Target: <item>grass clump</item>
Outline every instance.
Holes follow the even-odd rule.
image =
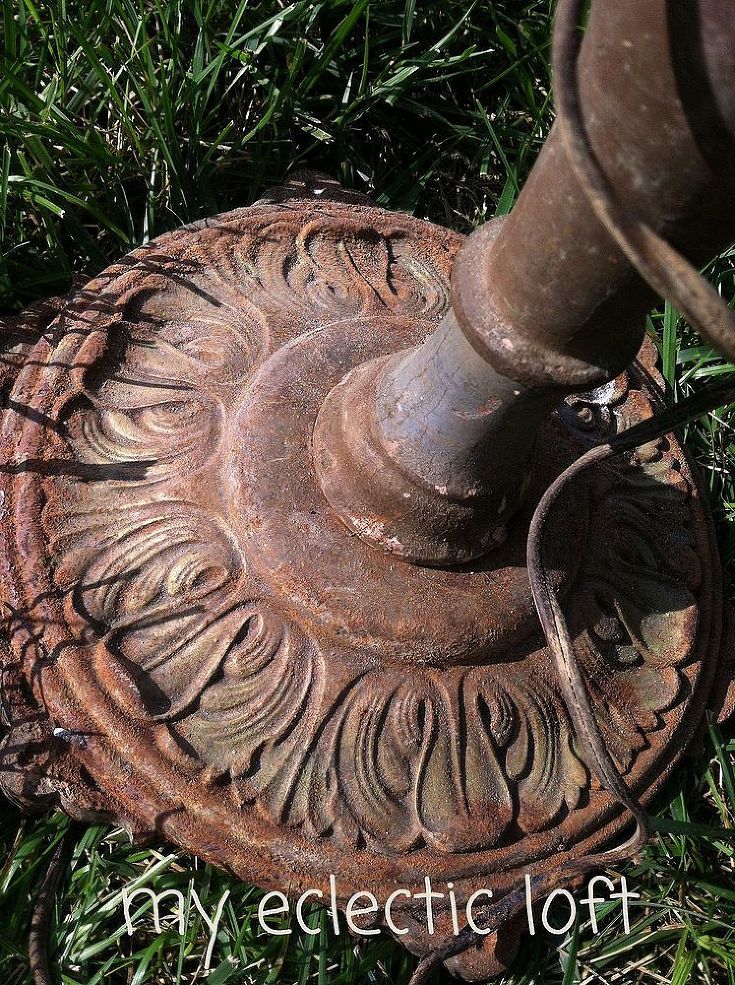
[[[0,303],[7,307],[68,288],[73,274],[92,275],[137,244],[188,221],[250,203],[268,185],[281,182],[290,168],[305,165],[324,170],[348,185],[372,192],[380,204],[415,212],[466,230],[499,204],[508,208],[549,124],[548,75],[550,3],[485,3],[445,0],[429,4],[391,0],[265,2],[90,0],[77,4],[5,0],[0,72],[0,254]]]

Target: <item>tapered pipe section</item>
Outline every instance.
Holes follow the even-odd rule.
[[[326,497],[345,522],[362,537],[410,562],[436,565],[460,564],[482,555],[503,539],[505,524],[520,501],[533,460],[538,427],[565,393],[593,388],[618,374],[632,361],[642,341],[645,315],[654,297],[595,216],[569,164],[558,130],[554,127],[509,219],[485,225],[468,238],[456,261],[452,276],[453,311],[421,347],[359,368],[329,395],[320,415],[314,438],[315,463]],[[695,263],[702,264],[735,238],[735,20],[733,4],[722,0],[615,0],[594,0],[577,70],[583,115],[592,148],[620,198]]]

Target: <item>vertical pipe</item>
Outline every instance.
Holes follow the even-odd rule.
[[[502,538],[502,527],[521,497],[539,425],[565,392],[595,387],[618,374],[632,361],[641,343],[651,292],[596,217],[566,157],[557,127],[553,129],[509,219],[479,228],[465,243],[452,270],[453,313],[421,347],[383,362],[378,373],[355,372],[353,381],[331,393],[321,412],[315,436],[316,460],[324,493],[345,522],[357,531],[381,530],[374,543],[419,564],[457,564],[484,553]],[[730,4],[717,0],[616,0],[612,3],[595,0],[577,66],[581,105],[590,143],[618,196],[692,261],[700,264],[735,238],[735,166],[735,21]],[[361,468],[369,444],[369,454],[383,465],[377,472]],[[332,443],[338,454],[319,456]]]

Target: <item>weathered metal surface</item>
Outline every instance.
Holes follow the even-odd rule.
[[[359,367],[327,396],[315,430],[315,460],[322,490],[337,513],[361,538],[402,559],[434,566],[463,564],[489,554],[506,540],[508,522],[520,506],[531,480],[533,449],[544,440],[539,433],[561,398],[554,390],[527,388],[500,374],[469,345],[451,310],[421,345]],[[492,239],[499,234],[505,220],[495,220],[484,227]]]
[[[656,297],[599,220],[575,174],[556,125],[506,222],[485,224],[470,236],[452,272],[453,314],[419,350],[384,363],[377,377],[366,368],[330,399],[335,415],[346,404],[361,414],[352,439],[372,420],[371,443],[386,464],[382,473],[355,478],[357,449],[345,448],[345,462],[336,461],[321,479],[326,495],[352,529],[381,548],[418,563],[459,564],[493,549],[520,497],[539,431],[558,395],[600,384],[625,369],[642,343],[646,312]],[[731,8],[717,0],[675,4],[662,0],[603,2],[593,2],[578,66],[580,100],[591,148],[622,202],[699,266],[735,239],[735,196],[733,83],[735,76],[735,37]],[[324,444],[331,445],[335,428],[324,414]],[[401,495],[408,481],[420,493],[409,500]]]
[[[54,797],[74,816],[111,815],[140,836],[163,836],[261,885],[299,893],[337,876],[341,900],[364,888],[383,901],[398,887],[419,892],[425,878],[453,881],[459,902],[487,884],[499,895],[523,878],[610,841],[627,821],[614,798],[591,783],[575,744],[559,684],[532,610],[522,552],[523,513],[490,564],[443,571],[406,565],[354,538],[323,501],[310,461],[312,431],[324,397],[353,366],[411,345],[432,331],[449,306],[449,275],[459,237],[405,217],[312,196],[265,203],[182,230],[132,254],[72,299],[33,347],[10,393],[2,421],[4,459],[2,581],[8,648],[2,659],[10,731],[2,746],[2,783],[15,798]],[[708,701],[719,655],[722,618],[718,567],[708,520],[681,447],[664,439],[635,460],[601,473],[579,490],[559,524],[548,561],[567,606],[604,734],[632,789],[649,798],[669,774]],[[596,393],[567,400],[547,423],[525,509],[587,443],[650,414],[659,397],[649,371],[640,364]],[[513,953],[518,931],[512,925],[451,963],[469,977],[487,974]],[[451,933],[450,913],[442,909],[432,938],[416,903],[393,912],[412,932],[403,942],[421,954]]]
[[[576,72],[584,124],[594,154],[620,199],[699,266],[730,244],[735,234],[735,219],[730,205],[735,185],[732,158],[735,117],[732,97],[735,68],[732,11],[718,0],[678,4],[660,0],[619,0],[615,3],[593,2]],[[656,298],[597,218],[575,174],[556,125],[496,244],[488,241],[483,229],[474,235],[454,274],[455,313],[468,336],[498,370],[516,379],[570,388],[599,383],[625,368],[641,344],[645,313]]]

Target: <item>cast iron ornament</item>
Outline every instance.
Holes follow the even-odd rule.
[[[499,894],[531,873],[611,842],[628,819],[614,799],[592,782],[577,749],[553,662],[540,636],[525,569],[523,515],[488,562],[453,571],[407,566],[363,543],[333,515],[315,480],[310,455],[315,417],[326,395],[356,364],[419,342],[449,307],[448,277],[460,237],[437,227],[351,201],[325,200],[325,184],[313,183],[177,232],[135,252],[69,299],[39,336],[10,350],[23,362],[5,400],[2,571],[8,638],[3,689],[13,714],[2,748],[2,785],[20,802],[51,798],[75,817],[113,817],[138,837],[162,836],[265,887],[327,890],[331,872],[345,889],[369,888],[383,901],[397,885],[418,893],[425,874],[454,883],[460,902],[484,885]],[[709,701],[723,638],[720,578],[711,527],[684,451],[669,437],[576,487],[554,527],[547,563],[563,596],[604,736],[631,788],[647,800],[669,774]],[[567,399],[548,424],[527,510],[556,475],[590,445],[652,414],[662,397],[647,351],[626,374],[594,392]],[[472,977],[496,969],[495,940],[453,961]],[[421,912],[394,910],[413,931],[403,942],[420,954],[432,948]],[[452,934],[445,912],[438,933]]]
[[[648,346],[624,373],[562,400],[563,372],[586,378],[578,344],[559,350],[555,410],[541,419],[518,503],[481,495],[483,509],[466,524],[473,486],[459,497],[400,468],[403,445],[391,445],[355,394],[376,394],[399,353],[447,330],[473,336],[465,322],[479,298],[465,248],[450,292],[450,273],[462,239],[445,229],[382,210],[320,178],[306,175],[251,206],[186,227],[134,252],[69,298],[34,309],[4,327],[0,573],[5,629],[1,687],[7,732],[0,749],[0,779],[7,794],[26,807],[59,805],[76,819],[112,818],[140,839],[163,837],[266,888],[328,891],[334,873],[343,896],[368,888],[382,903],[397,888],[419,893],[426,877],[453,883],[460,906],[479,887],[509,899],[525,877],[573,882],[574,865],[624,841],[633,803],[646,804],[670,774],[710,709],[726,716],[734,641],[725,639],[721,575],[711,524],[686,453],[671,433],[564,486],[545,535],[541,557],[546,586],[560,602],[601,741],[629,793],[623,799],[599,780],[559,673],[554,636],[542,633],[526,562],[526,535],[541,494],[587,450],[650,418],[663,406],[662,387]],[[392,907],[396,922],[410,929],[402,942],[418,955],[444,953],[449,967],[470,980],[489,976],[511,959],[520,937],[518,921],[497,922],[492,934],[454,954],[450,913],[438,907],[437,934],[428,936],[424,910],[411,901]],[[330,437],[358,435],[373,472],[353,484],[372,503],[383,474],[390,499],[406,500],[410,549],[376,517],[345,516],[335,480],[350,459]],[[408,564],[413,548],[440,558],[448,542],[411,539],[421,516],[437,531],[435,505],[444,499],[455,530],[483,528],[483,557],[458,536],[460,564]],[[638,265],[622,224],[579,211],[580,235],[607,223],[625,257]],[[499,221],[468,241],[479,251],[513,237]],[[474,427],[465,407],[448,407],[462,429]],[[593,4],[598,26],[621,12]],[[519,395],[535,371],[528,361],[519,372]],[[357,408],[365,433],[350,427],[350,408]],[[562,125],[574,168],[577,148]],[[542,366],[547,386],[556,356]],[[513,215],[529,214],[523,195]],[[656,3],[639,16],[659,16]],[[496,413],[487,402],[476,417]]]

